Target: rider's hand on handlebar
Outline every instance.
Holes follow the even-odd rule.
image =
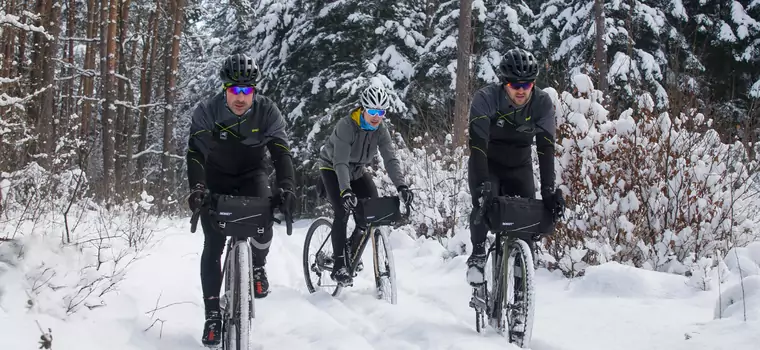
[[[355,208],[358,204],[358,199],[349,187],[349,189],[342,190],[341,197],[341,201],[343,206],[346,211],[349,211]]]
[[[485,182],[483,182],[475,187],[474,191],[472,191],[471,195],[475,201],[479,203],[481,207],[483,206],[485,186]]]
[[[197,183],[196,185],[192,187],[192,191],[188,199],[188,205],[191,210],[194,211],[201,207],[203,200],[205,196],[206,189],[205,185],[201,183]]]
[[[555,222],[564,216],[564,212],[566,204],[562,194],[562,190],[544,189],[542,192],[542,200],[546,209],[552,212]]]
[[[412,202],[413,198],[413,192],[410,191],[406,185],[402,185],[397,187],[397,191],[398,191],[400,197],[404,203],[408,203]]]
[[[295,195],[293,191],[289,189],[282,189],[279,207],[279,210],[283,213],[290,215],[292,215],[295,204]]]

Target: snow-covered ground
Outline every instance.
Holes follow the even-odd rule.
[[[465,256],[444,260],[445,249],[434,240],[414,240],[400,230],[390,233],[396,264],[399,297],[397,306],[374,299],[370,268],[361,272],[354,287],[346,290],[336,299],[325,293],[308,294],[304,283],[301,258],[303,240],[310,221],[299,221],[292,236],[286,236],[282,225],[277,227],[267,266],[273,292],[268,298],[256,300],[255,343],[262,349],[516,349],[492,331],[483,336],[475,332],[473,311],[467,306],[471,291],[465,280]],[[43,261],[60,269],[67,265],[76,266],[83,257],[69,254],[64,258],[51,255],[56,243],[37,242],[22,261],[12,260],[8,243],[0,246],[0,288],[0,349],[22,350],[39,348],[40,327],[52,329],[53,349],[124,349],[203,349],[200,340],[203,317],[199,276],[199,263],[203,240],[201,232],[190,234],[188,220],[164,222],[165,228],[154,235],[155,244],[147,249],[143,257],[132,264],[115,292],[103,295],[104,306],[78,311],[65,320],[52,291],[28,311],[27,296],[23,288],[30,280],[22,274]],[[544,270],[537,271],[537,306],[532,349],[545,350],[757,349],[760,336],[760,282],[752,276],[745,279],[748,290],[748,323],[741,320],[742,308],[727,309],[731,317],[713,320],[719,291],[699,291],[690,287],[686,277],[641,270],[613,263],[587,269],[585,277],[570,280]],[[364,263],[372,263],[368,251]]]

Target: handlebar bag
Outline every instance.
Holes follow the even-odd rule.
[[[213,222],[223,235],[244,238],[258,236],[273,225],[273,214],[270,199],[266,198],[241,196],[223,195],[215,195],[209,213]]]

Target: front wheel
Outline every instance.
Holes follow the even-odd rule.
[[[343,289],[330,277],[334,263],[331,238],[332,221],[323,217],[315,220],[310,227],[305,238],[303,250],[303,266],[305,281],[308,289],[311,294],[321,290],[325,291],[337,297]]]
[[[387,235],[384,230],[379,229],[375,229],[372,235],[373,241],[373,256],[375,277],[377,292],[377,297],[390,303],[395,305],[397,301],[396,279],[394,261],[390,243]]]
[[[524,348],[530,347],[534,317],[535,307],[534,274],[534,264],[531,250],[526,242],[520,239],[509,240],[509,252],[505,260],[505,271],[502,275],[506,286],[503,301],[506,307],[510,342]]]
[[[223,342],[223,348],[233,350],[244,350],[249,348],[250,336],[254,314],[253,282],[252,263],[252,252],[250,246],[243,242],[238,242],[232,248],[233,256],[228,267],[228,276],[229,285],[232,290],[230,312],[226,312],[225,323],[224,327],[225,335]]]

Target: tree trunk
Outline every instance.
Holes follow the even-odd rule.
[[[37,32],[32,33],[31,55],[30,59],[31,65],[29,73],[29,81],[30,91],[35,92],[44,88],[44,83],[42,77],[44,69],[44,54],[45,37]],[[42,95],[30,100],[27,117],[27,125],[35,127],[33,133],[39,134],[38,125],[43,104]],[[46,13],[48,0],[37,0],[34,9],[36,13],[41,14],[39,21],[33,21],[36,26],[48,27],[44,25],[46,15],[41,15]],[[27,153],[33,155],[39,153],[41,140],[38,138],[37,140],[29,143]]]
[[[165,183],[164,190],[167,191],[173,187],[173,173],[170,160],[173,153],[172,135],[173,133],[174,115],[176,95],[176,80],[179,63],[179,47],[183,21],[184,0],[169,0],[170,12],[172,16],[172,21],[173,29],[171,33],[171,40],[167,40],[167,51],[171,53],[166,55],[166,64],[165,95],[166,106],[164,110],[163,133],[162,179]],[[163,198],[169,198],[166,192]]]
[[[12,67],[14,52],[14,44],[16,33],[18,30],[10,26],[3,27],[4,37],[3,57],[4,56],[2,69],[0,72],[0,76],[5,77],[12,77],[14,73]],[[7,14],[16,15],[14,7],[15,7],[15,0],[10,0],[7,4],[5,12]]]
[[[607,58],[606,51],[607,53],[604,37],[606,32],[605,27],[604,0],[595,0],[595,29],[596,33],[595,40],[596,60],[595,64],[597,69],[598,77],[598,86],[600,91],[606,95],[608,88],[607,76],[608,72]]]
[[[140,104],[147,107],[140,107],[139,137],[138,152],[143,152],[147,147],[147,140],[148,120],[150,108],[145,106],[151,102],[153,75],[158,41],[159,37],[158,24],[158,16],[157,14],[160,9],[160,1],[156,0],[156,10],[151,13],[148,34],[150,37],[145,40],[143,55],[143,67],[141,75],[141,83]],[[146,155],[141,155],[137,161],[137,174],[142,180],[145,176],[144,169],[146,162]]]
[[[107,43],[106,46],[105,69],[103,91],[105,95],[105,104],[103,110],[102,132],[103,148],[103,171],[104,197],[107,201],[111,199],[113,185],[114,157],[114,130],[113,125],[115,114],[116,80],[115,73],[117,64],[116,37],[117,6],[119,0],[110,0],[110,6],[108,9],[108,16],[106,38]],[[104,5],[109,0],[103,0]]]
[[[92,117],[92,103],[94,88],[94,76],[90,75],[95,73],[95,44],[94,39],[97,34],[97,25],[96,27],[98,13],[97,8],[97,4],[95,0],[88,0],[87,28],[86,35],[87,39],[84,66],[85,73],[81,78],[81,84],[83,88],[82,97],[83,95],[82,110],[80,118],[81,124],[79,136],[84,142],[82,146],[79,150],[80,156],[80,162],[85,162],[84,158],[88,152],[87,148],[91,148],[89,140],[90,130],[90,126],[89,122]]]
[[[44,39],[44,45],[41,60],[43,69],[42,74],[42,86],[47,89],[42,94],[40,108],[40,112],[37,126],[40,140],[42,141],[40,151],[48,155],[48,157],[42,158],[42,162],[46,168],[50,169],[55,150],[56,130],[54,123],[55,120],[61,120],[56,112],[56,107],[54,99],[56,95],[57,86],[55,79],[56,61],[52,58],[57,57],[58,42],[58,38],[60,34],[60,22],[61,6],[62,0],[48,0],[46,4],[45,12],[43,12],[43,23],[49,26],[49,33],[53,39]]]
[[[114,128],[115,144],[115,167],[114,169],[115,181],[114,185],[117,196],[125,196],[128,183],[126,172],[127,160],[125,159],[126,153],[126,136],[124,133],[126,123],[125,119],[129,109],[122,105],[116,108],[117,114]],[[118,67],[119,75],[122,77],[116,79],[118,87],[118,100],[123,103],[127,103],[125,82],[124,78],[128,78],[127,67],[126,53],[124,53],[129,21],[129,8],[130,0],[119,0],[119,9],[118,13],[119,19],[119,38],[117,47]]]
[[[132,180],[132,176],[134,167],[133,155],[134,143],[134,108],[129,108],[125,111],[124,128],[124,133],[126,141],[125,150],[125,179],[126,193],[130,196],[134,195],[133,190],[134,188]],[[125,75],[129,77],[129,82],[126,93],[128,102],[133,106],[137,104],[134,85],[132,84],[133,78],[132,68],[136,66],[137,40],[132,40],[130,46],[130,55],[127,72]],[[142,22],[142,16],[139,16],[135,24],[135,28],[141,28]]]
[[[74,68],[74,41],[73,39],[76,34],[75,18],[76,8],[76,0],[69,0],[67,7],[68,18],[67,21],[67,30],[66,34],[69,39],[67,51],[67,55],[69,67],[66,76],[71,77],[66,83],[66,93],[69,97],[64,99],[63,117],[68,121],[72,114],[76,114],[77,112],[76,102],[74,90],[74,81],[73,77],[76,72]]]
[[[17,71],[21,72],[24,66],[27,43],[27,35],[26,31],[18,31],[18,38],[19,42],[18,51],[18,56],[17,63],[18,61]],[[27,9],[27,2],[23,2],[20,9],[19,8],[19,13]],[[26,24],[26,17],[22,17],[19,21],[23,24]],[[23,95],[25,90],[22,86],[19,96]]]
[[[470,76],[470,59],[472,47],[471,23],[472,5],[472,0],[460,0],[460,10],[457,58],[456,85],[454,120],[454,139],[456,148],[465,146],[469,112],[470,96],[469,80]]]

